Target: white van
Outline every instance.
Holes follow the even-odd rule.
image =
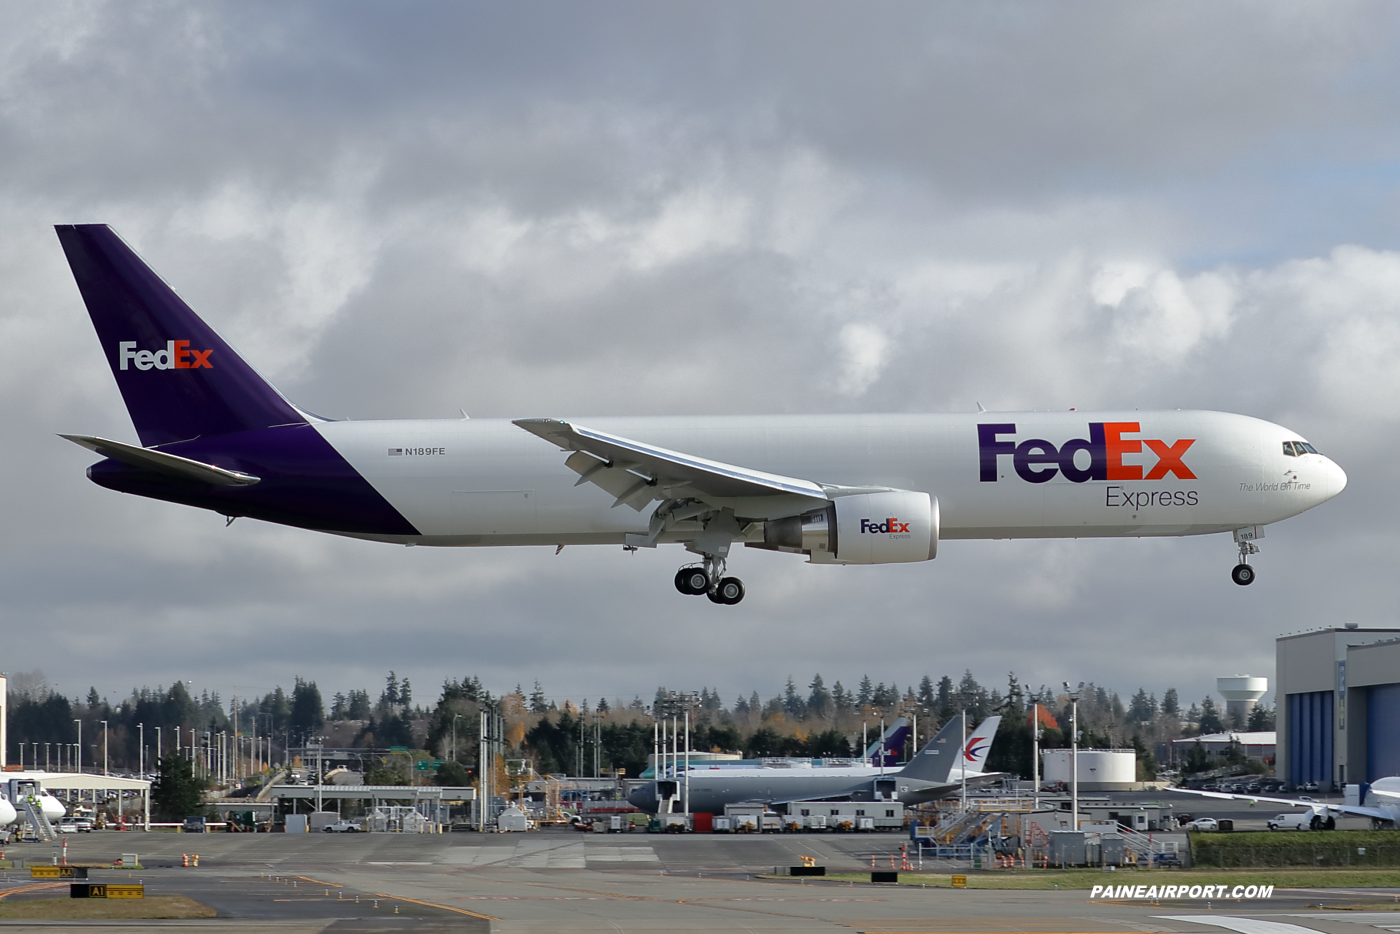
[[[1314,812],[1308,811],[1299,813],[1282,813],[1275,816],[1268,821],[1268,829],[1273,830],[1310,830]]]

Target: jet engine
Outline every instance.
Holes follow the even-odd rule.
[[[939,532],[939,510],[937,498],[925,493],[901,490],[839,495],[826,507],[798,515],[764,522],[764,548],[808,554],[813,561],[852,564],[880,564],[931,560],[936,556]]]

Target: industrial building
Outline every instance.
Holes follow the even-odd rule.
[[[1349,783],[1365,782],[1400,774],[1400,667],[1400,628],[1363,628],[1352,622],[1344,626],[1279,637],[1276,642],[1277,752],[1275,773],[1296,788],[1315,781],[1320,789],[1334,791]]]

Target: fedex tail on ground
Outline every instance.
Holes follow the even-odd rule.
[[[1344,472],[1294,431],[1251,417],[1208,411],[1021,412],[1017,413],[332,421],[302,411],[256,373],[105,225],[58,226],[58,234],[141,443],[137,445],[83,434],[63,436],[104,456],[87,470],[92,481],[111,489],[267,521],[381,542],[449,546],[605,544],[633,548],[681,543],[696,558],[676,573],[676,589],[723,604],[739,603],[745,587],[724,572],[734,544],[807,556],[811,563],[870,564],[931,561],[942,539],[1169,536],[1232,533],[1239,555],[1231,575],[1238,584],[1250,584],[1263,526],[1294,516],[1337,495],[1347,483]]]

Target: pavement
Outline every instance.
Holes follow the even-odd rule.
[[[1400,911],[1383,911],[1387,902],[1400,907],[1400,891],[1341,890],[1281,892],[1268,901],[1088,899],[1089,891],[954,890],[757,877],[810,855],[833,872],[887,867],[907,838],[896,834],[768,836],[601,834],[548,830],[531,834],[349,835],[98,833],[69,839],[69,861],[102,861],[134,850],[146,868],[138,871],[92,871],[94,881],[142,880],[151,894],[184,894],[218,910],[218,919],[170,922],[0,922],[0,934],[14,930],[103,932],[200,931],[212,934],[355,932],[563,932],[845,932],[945,934],[1259,934],[1400,934]],[[54,850],[47,844],[8,848],[6,855],[44,859]],[[10,872],[3,887],[23,899],[28,873]],[[200,853],[200,868],[180,868],[180,854]],[[1128,881],[1127,874],[1102,874],[1106,881]]]

